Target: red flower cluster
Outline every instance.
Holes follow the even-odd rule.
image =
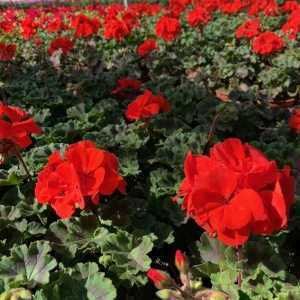
[[[0,61],[11,61],[14,57],[16,53],[16,45],[14,44],[9,44],[1,43],[0,41]]]
[[[74,45],[74,44],[69,38],[65,37],[58,37],[52,41],[49,48],[48,47],[48,52],[51,56],[55,51],[61,50],[63,54],[67,54],[68,53],[73,49]]]
[[[153,39],[148,39],[143,42],[143,43],[138,46],[137,51],[138,55],[141,57],[145,57],[149,55],[153,50],[157,49],[157,44],[155,40]]]
[[[34,18],[30,17],[26,17],[21,23],[22,35],[25,40],[28,40],[32,38],[36,33],[39,26],[39,23],[34,20]]]
[[[178,36],[181,31],[181,25],[178,19],[166,16],[163,16],[157,21],[155,29],[156,31],[156,35],[166,41],[169,42],[173,41]]]
[[[185,177],[180,187],[179,195],[184,197],[182,208],[202,227],[211,234],[216,236],[227,245],[236,246],[244,244],[251,234],[260,235],[270,234],[283,228],[287,223],[289,209],[294,199],[294,181],[290,173],[289,166],[280,171],[274,161],[269,161],[260,151],[248,144],[242,144],[239,139],[231,138],[214,146],[211,150],[209,156],[187,154],[184,167]]]
[[[128,105],[127,110],[125,113],[127,119],[130,120],[135,120],[146,119],[152,117],[161,112],[169,112],[171,108],[169,103],[164,97],[160,95],[156,96],[149,90],[145,90],[145,92],[141,95],[136,98],[133,102]]]
[[[118,160],[113,153],[102,150],[96,148],[95,144],[90,141],[82,141],[71,145],[66,149],[64,157],[57,151],[52,154],[48,159],[48,163],[39,174],[35,190],[35,194],[38,202],[42,204],[49,204],[60,218],[70,218],[75,212],[76,208],[85,209],[88,205],[88,200],[95,205],[99,204],[100,195],[107,196],[112,195],[117,189],[124,194],[126,185],[124,179],[118,174]]]
[[[141,87],[142,84],[141,81],[135,79],[131,79],[127,77],[123,78],[122,78],[117,81],[117,86],[112,92],[112,94],[116,94],[121,96],[125,96],[125,92],[128,90],[139,91]]]
[[[293,10],[289,17],[288,21],[283,25],[281,29],[289,38],[289,39],[294,40],[296,39],[298,34],[300,31],[300,5],[296,8],[298,9]]]
[[[148,278],[151,280],[157,289],[164,289],[168,288],[172,286],[173,280],[168,273],[165,272],[158,269],[150,268],[148,272],[147,273]]]
[[[254,20],[249,20],[244,22],[241,26],[238,27],[235,33],[236,37],[236,38],[240,39],[241,38],[246,38],[251,39],[260,33],[261,26],[260,21],[259,19],[252,19]]]
[[[219,0],[219,9],[224,13],[233,14],[239,12],[243,7],[243,1],[241,0]]]
[[[282,38],[275,33],[273,32],[265,32],[260,34],[253,40],[252,47],[253,52],[262,55],[269,55],[273,53],[281,50],[285,47],[285,43]]]
[[[97,33],[100,27],[100,22],[98,18],[90,18],[84,15],[85,14],[80,14],[74,17],[73,17],[70,25],[75,31],[75,36],[78,38],[85,38],[93,35]]]
[[[31,145],[32,141],[30,138],[30,134],[39,134],[42,132],[41,128],[37,125],[33,119],[29,117],[27,113],[18,107],[12,106],[7,105],[0,101],[0,137],[1,143],[7,143],[15,145],[21,148],[25,148]]]
[[[289,125],[291,129],[300,134],[300,110],[298,107],[296,110],[295,108],[292,115],[289,119]]]
[[[211,15],[208,10],[202,7],[202,6],[198,6],[195,8],[187,14],[187,20],[188,24],[192,27],[196,27],[202,24],[203,25],[208,23],[211,19]]]
[[[115,17],[116,18],[108,19],[109,20],[105,23],[104,30],[104,38],[107,39],[114,39],[118,41],[120,41],[122,40],[131,33],[131,27],[122,19]]]

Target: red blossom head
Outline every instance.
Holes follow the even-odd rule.
[[[156,40],[152,39],[148,39],[143,42],[143,43],[138,46],[137,51],[138,55],[141,57],[145,57],[149,55],[152,51],[157,49],[157,45]]]
[[[118,170],[119,166],[118,160],[112,153],[102,150],[96,148],[95,144],[90,141],[82,141],[71,145],[66,150],[63,158],[58,152],[53,153],[49,158],[48,163],[39,174],[35,190],[35,194],[38,202],[42,204],[49,204],[60,218],[70,218],[75,212],[76,208],[84,209],[90,204],[99,205],[100,196],[108,196],[112,194],[117,190],[125,194],[126,185]]]
[[[182,251],[178,250],[177,250],[175,254],[175,264],[179,272],[186,274],[187,273],[189,268],[189,264],[188,260],[186,256]]]
[[[192,27],[198,27],[196,26],[207,24],[211,19],[211,15],[209,11],[201,6],[198,6],[195,8],[187,14],[187,20],[188,24]]]
[[[32,141],[30,138],[30,134],[41,134],[42,132],[41,128],[37,125],[33,119],[29,117],[27,113],[18,107],[12,106],[7,105],[0,101],[0,139],[1,143],[11,143],[21,148],[25,148],[31,145]]]
[[[238,27],[235,33],[236,37],[236,38],[240,39],[241,38],[246,38],[250,39],[254,37],[260,33],[261,26],[260,21],[259,19],[254,19],[252,20],[248,20]]]
[[[289,127],[297,133],[299,133],[300,135],[300,108],[295,108],[297,109],[294,109],[292,114],[290,118],[289,119]]]
[[[66,54],[72,50],[74,46],[74,44],[69,38],[65,37],[58,37],[52,41],[48,50],[49,55],[51,55],[56,51],[61,50],[63,54]]]
[[[129,104],[125,113],[127,119],[130,120],[137,120],[150,118],[156,115],[161,112],[169,112],[171,108],[169,103],[163,96],[159,95],[158,96],[154,95],[153,94],[150,90],[146,90],[143,94],[137,97],[134,101]]]
[[[131,26],[122,19],[115,17],[113,18],[107,18],[107,19],[104,26],[104,38],[107,39],[114,39],[118,41],[121,41],[131,33]]]
[[[135,79],[127,78],[129,77],[125,77],[123,78],[122,78],[117,81],[117,85],[115,89],[113,91],[112,89],[112,94],[116,94],[122,96],[126,96],[126,91],[130,90],[131,91],[139,91],[141,87],[142,83],[141,81]]]
[[[175,18],[170,17],[166,16],[162,16],[157,22],[155,27],[156,35],[166,41],[169,42],[173,41],[180,34],[181,30],[181,25],[179,21]]]
[[[163,289],[171,287],[173,281],[169,274],[163,271],[157,269],[151,268],[147,273],[148,278],[151,280],[157,289]]]
[[[244,5],[242,0],[219,0],[219,8],[223,13],[232,14],[239,12],[243,7]]]
[[[94,17],[95,18],[90,18],[83,14],[80,14],[72,18],[71,22],[71,26],[75,31],[75,36],[78,38],[84,38],[89,37],[97,33],[100,27],[100,22],[98,18]]]
[[[294,180],[290,173],[289,168],[279,169],[274,161],[269,161],[260,151],[248,144],[244,144],[238,139],[233,138],[217,144],[212,148],[209,155],[193,155],[189,153],[186,158],[184,166],[185,178],[181,184],[179,194],[185,198],[182,207],[187,213],[191,217],[210,234],[215,235],[224,243],[231,246],[237,246],[245,243],[251,234],[261,235],[272,234],[287,225],[289,209],[294,199]]]
[[[254,39],[252,45],[252,51],[255,53],[262,55],[269,55],[273,53],[277,52],[281,50],[285,47],[285,43],[282,38],[275,33],[273,32],[264,32],[259,35],[255,38]]]
[[[0,43],[0,61],[11,61],[14,57],[16,53],[16,48],[17,48],[15,44],[10,44]]]

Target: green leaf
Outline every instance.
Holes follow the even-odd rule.
[[[96,273],[95,275],[89,276],[86,282],[85,286],[87,290],[87,295],[89,300],[111,300],[115,299],[117,294],[115,288],[112,283],[110,279],[105,278],[103,273]]]
[[[73,218],[69,220],[60,220],[50,225],[50,239],[53,250],[63,255],[65,258],[70,259],[75,256],[78,250],[86,249],[91,247],[96,250],[97,239],[101,239],[106,232],[104,228],[100,228],[96,217],[91,215],[89,216],[82,216],[78,218]]]
[[[35,300],[62,300],[60,299],[69,300],[112,300],[116,298],[117,292],[110,279],[106,278],[103,273],[100,273],[97,263],[80,263],[71,269],[65,269],[59,272],[57,280],[50,285],[46,286],[45,290],[38,293]]]
[[[22,180],[19,178],[15,172],[12,172],[8,174],[5,171],[1,170],[0,177],[0,186],[13,186],[21,184]]]
[[[153,244],[152,239],[148,236],[144,236],[141,238],[136,238],[132,235],[124,231],[119,230],[117,233],[112,233],[107,235],[101,240],[99,242],[102,252],[105,257],[110,256],[109,260],[100,258],[100,263],[112,262],[108,269],[120,278],[127,280],[130,285],[138,284],[145,281],[143,280],[144,274],[141,279],[139,272],[145,272],[150,268],[151,260],[148,254],[153,249]]]
[[[25,245],[17,246],[19,247],[12,248],[10,257],[5,256],[1,258],[0,265],[0,276],[6,280],[10,283],[14,283],[19,282],[26,286],[33,287],[40,284],[45,284],[49,283],[49,272],[55,268],[57,264],[56,260],[48,254],[51,250],[48,242],[42,242],[38,241],[30,244],[29,248]]]

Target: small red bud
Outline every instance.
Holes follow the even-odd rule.
[[[175,264],[179,272],[186,274],[188,272],[189,266],[188,260],[185,254],[179,250],[177,250],[175,256]]]
[[[152,280],[153,284],[155,285],[157,289],[165,289],[171,287],[173,281],[169,274],[163,271],[157,269],[151,268],[147,273],[148,278]]]

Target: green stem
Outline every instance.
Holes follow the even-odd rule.
[[[27,175],[28,179],[29,177],[30,182],[33,182],[32,177],[26,164],[20,152],[16,146],[15,149],[15,154],[22,166],[24,170]]]

